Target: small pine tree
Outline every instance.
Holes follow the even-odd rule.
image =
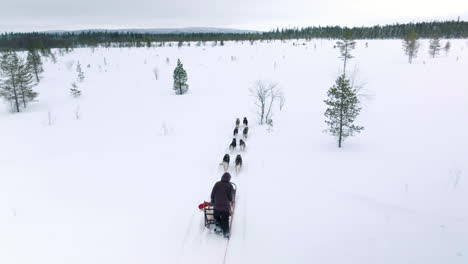
[[[81,96],[81,89],[80,91],[76,83],[74,81],[71,86],[70,91],[72,97],[77,98]]]
[[[403,48],[405,52],[405,53],[408,57],[408,61],[411,65],[413,58],[417,58],[417,53],[420,45],[418,41],[418,36],[416,32],[414,31],[412,31],[404,38],[403,43]]]
[[[440,39],[438,36],[434,36],[430,41],[429,49],[429,53],[432,58],[435,58],[439,53],[441,48]]]
[[[351,56],[351,51],[356,48],[355,47],[356,43],[353,39],[350,31],[346,31],[343,35],[343,36],[342,40],[336,42],[336,46],[340,49],[340,54],[341,54],[340,58],[342,59],[344,63],[343,70],[343,74],[346,74],[346,68],[347,62],[348,60],[353,58],[352,54]]]
[[[448,40],[445,46],[444,45],[444,49],[446,56],[447,56],[450,50],[451,46],[450,40],[449,42]]]
[[[43,71],[43,66],[40,53],[36,50],[31,50],[28,52],[27,59],[27,63],[29,67],[30,67],[34,74],[37,82],[39,83],[40,79],[40,75]],[[55,56],[51,52],[50,55],[51,56],[53,61],[55,60]]]
[[[174,89],[176,94],[179,95],[185,94],[188,90],[189,86],[187,83],[188,77],[187,79],[187,74],[183,67],[183,65],[180,60],[181,59],[178,59],[176,68],[175,69],[173,75],[174,81],[173,85],[173,89]]]
[[[354,122],[358,115],[361,109],[359,106],[359,102],[356,90],[351,87],[350,82],[343,73],[337,80],[335,84],[327,92],[328,99],[324,101],[328,107],[325,112],[326,122],[328,128],[326,131],[330,133],[338,139],[338,147],[341,147],[343,142],[347,137],[352,136],[356,133],[360,133],[364,128],[361,126],[356,126]]]
[[[77,64],[76,69],[78,76],[77,74],[77,78],[79,82],[83,82],[85,77],[84,75],[84,71],[83,73],[80,62],[78,60]]]

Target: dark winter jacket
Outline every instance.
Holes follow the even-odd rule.
[[[229,173],[224,173],[221,180],[215,184],[212,190],[211,197],[211,201],[214,205],[214,209],[218,211],[229,212],[230,210],[230,203],[232,202],[233,198],[233,187],[231,183],[230,184],[230,179],[231,177]]]

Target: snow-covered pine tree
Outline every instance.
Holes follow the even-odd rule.
[[[352,136],[356,133],[360,133],[365,127],[355,125],[354,123],[361,109],[357,95],[357,91],[350,86],[350,82],[343,74],[337,78],[336,83],[327,92],[328,99],[324,101],[328,107],[325,112],[326,121],[325,121],[328,126],[327,132],[338,138],[338,147],[341,147],[343,142],[347,137]]]
[[[43,71],[42,61],[40,53],[36,50],[32,50],[28,51],[27,59],[27,63],[33,72],[35,76],[37,83],[39,83],[40,79],[40,75]],[[52,58],[53,62],[55,60],[55,56],[52,54],[54,53],[50,53],[50,56],[53,56]]]
[[[0,65],[1,73],[4,78],[0,86],[0,96],[7,100],[17,112],[20,112],[20,102],[22,102],[24,107],[26,107],[28,102],[33,100],[38,94],[32,90],[32,76],[31,71],[26,62],[18,56],[15,52],[7,51],[2,54]]]
[[[16,78],[18,85],[21,97],[22,104],[25,109],[27,107],[27,103],[34,100],[38,95],[38,93],[33,90],[33,77],[31,69],[27,63],[23,59],[19,58],[18,70],[18,74]]]
[[[450,50],[451,46],[450,40],[449,42],[448,40],[445,46],[444,45],[444,50],[446,54],[446,56],[447,56]]]
[[[19,60],[17,54],[11,51],[7,51],[2,54],[0,63],[0,67],[2,75],[5,79],[2,82],[0,88],[0,96],[4,98],[6,101],[10,102],[12,106],[16,111],[16,112],[20,112],[20,97],[19,99],[20,94],[18,85],[16,79],[18,62]]]
[[[440,52],[441,46],[440,42],[440,38],[436,35],[430,41],[429,49],[429,53],[432,58],[435,58]]]
[[[354,58],[351,54],[351,50],[355,49],[356,42],[353,40],[352,35],[350,31],[345,31],[347,32],[344,32],[342,40],[336,42],[336,45],[340,50],[341,57],[338,57],[342,59],[344,63],[343,68],[343,74],[346,74],[346,70],[347,60]]]
[[[416,32],[412,31],[404,38],[403,43],[403,48],[405,52],[405,53],[408,57],[408,61],[411,65],[413,58],[416,58],[418,50],[420,45],[418,40],[418,36]]]
[[[77,78],[79,82],[83,82],[85,77],[84,76],[84,71],[83,73],[82,68],[80,63],[78,60],[77,64],[76,69],[78,76],[77,74]]]
[[[72,96],[72,97],[77,98],[81,96],[81,89],[80,91],[77,85],[74,81],[71,85],[72,87],[70,88],[70,92]]]
[[[178,59],[176,68],[175,69],[173,75],[174,82],[173,85],[173,90],[174,88],[176,94],[179,95],[185,94],[188,90],[189,86],[187,83],[188,77],[187,79],[187,74],[184,68],[183,69],[183,65],[180,60],[181,59]]]

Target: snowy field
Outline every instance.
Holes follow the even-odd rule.
[[[428,41],[423,40],[418,58],[410,65],[403,53],[400,40],[372,40],[365,49],[365,41],[359,41],[348,68],[364,86],[362,102],[364,107],[357,123],[366,127],[362,134],[345,141],[343,149],[338,149],[334,138],[323,132],[326,92],[341,71],[341,63],[333,41],[315,40],[262,43],[228,43],[224,46],[189,47],[76,49],[71,53],[57,57],[57,63],[45,62],[43,79],[36,89],[41,95],[25,112],[12,114],[4,102],[0,107],[0,264],[127,264],[182,263],[223,263],[227,240],[203,230],[203,215],[196,206],[208,199],[212,186],[222,175],[219,164],[231,141],[235,118],[247,116],[252,124],[242,171],[231,180],[238,185],[238,198],[226,263],[421,264],[466,264],[468,258],[468,40],[451,40],[453,50],[432,60],[427,53]],[[273,131],[255,124],[255,109],[248,91],[258,79],[277,82],[283,90],[287,101],[282,111],[275,109]],[[181,59],[188,74],[190,89],[188,95],[174,96],[172,89],[172,75],[177,59]],[[71,98],[69,90],[76,77],[76,61],[81,62],[85,75],[84,83],[78,83],[83,94],[80,99]],[[159,80],[155,79],[153,69],[158,68]]]

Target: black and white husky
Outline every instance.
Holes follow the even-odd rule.
[[[246,147],[245,141],[242,139],[240,139],[239,142],[239,146],[241,151],[244,151]]]
[[[236,138],[233,138],[233,139],[230,145],[229,144],[229,148],[231,152],[235,150],[237,146],[237,143]]]
[[[246,117],[244,117],[243,120],[243,124],[246,128],[248,125],[248,121]]]
[[[238,128],[240,124],[240,119],[238,118],[236,118],[236,123],[235,121],[236,127],[237,128]]]
[[[236,127],[233,132],[233,136],[236,137],[237,137],[238,133],[238,128]]]
[[[221,163],[219,164],[222,166],[223,166],[224,171],[227,171],[229,167],[230,159],[230,158],[229,154],[225,154]]]
[[[240,169],[241,171],[242,165],[242,159],[241,155],[237,155],[235,161],[235,165],[236,173],[239,173]]]
[[[243,135],[244,139],[247,139],[248,135],[248,127],[245,127],[243,130]]]

